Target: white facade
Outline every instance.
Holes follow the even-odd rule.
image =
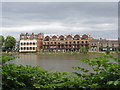
[[[37,40],[20,40],[20,47],[19,45],[20,49],[19,52],[36,52],[37,48]]]

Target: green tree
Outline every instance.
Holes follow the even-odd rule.
[[[87,47],[84,46],[80,48],[80,52],[86,54],[88,51]]]
[[[3,47],[4,42],[4,38],[1,34],[0,36],[0,51],[2,51],[4,46]]]
[[[110,54],[110,48],[107,46],[106,54]]]
[[[0,45],[3,45],[4,39],[4,38],[1,34],[0,36]]]
[[[5,50],[10,51],[13,49],[16,43],[16,39],[15,38],[11,36],[7,36],[5,40]]]

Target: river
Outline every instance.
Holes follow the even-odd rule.
[[[12,60],[6,63],[12,63],[26,65],[38,66],[43,69],[46,70],[50,71],[51,72],[57,72],[55,71],[62,72],[72,72],[76,70],[72,69],[72,67],[79,66],[84,68],[89,69],[92,71],[92,68],[87,64],[79,60],[75,60],[78,58],[91,58],[96,57],[100,57],[104,56],[102,54],[98,55],[92,54],[87,55],[85,54],[86,55],[82,54],[78,55],[79,54],[75,55],[66,55],[68,54],[62,55],[57,55],[53,54],[55,55],[51,55],[39,54],[40,55],[36,54],[20,54],[20,58],[16,58],[15,60]],[[119,55],[115,55],[115,57],[117,56]]]

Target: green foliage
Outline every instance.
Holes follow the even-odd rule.
[[[3,48],[4,38],[1,34],[0,36],[0,50],[1,52]]]
[[[3,44],[4,40],[4,38],[1,34],[0,36],[0,45]]]
[[[94,73],[91,73],[87,74],[76,72],[72,72],[75,74],[79,77],[85,79],[85,87],[88,88],[92,88],[96,89],[101,88],[119,88],[120,84],[120,66],[118,64],[120,61],[120,60],[117,59],[119,58],[115,58],[112,56],[106,55],[103,57],[94,57],[93,60],[89,59],[78,59],[86,63],[92,67],[94,71]],[[90,70],[85,70],[84,68],[76,67],[73,68],[76,69],[80,70],[84,72],[88,72]],[[112,59],[116,61],[116,62],[113,63],[109,60],[107,59]]]
[[[5,50],[10,51],[12,50],[16,43],[16,39],[15,38],[11,36],[7,36],[5,40]]]
[[[89,72],[91,71],[84,68],[78,67],[72,67],[76,70],[78,70],[82,71],[82,73],[78,72],[72,72],[77,76],[70,75],[66,72],[54,72],[56,73],[45,71],[38,67],[33,67],[29,65],[24,66],[22,65],[8,64],[4,64],[1,66],[0,67],[2,67],[2,71],[0,71],[2,74],[2,82],[3,90],[9,90],[7,89],[16,90],[22,90],[20,89],[27,90],[39,90],[47,88],[50,89],[58,89],[56,88],[65,89],[73,88],[76,90],[81,88],[82,89],[98,89],[105,88],[110,89],[112,88],[119,89],[120,83],[120,67],[118,64],[120,61],[118,58],[113,58],[115,57],[108,55],[103,56],[105,57],[95,57],[92,59],[78,59],[86,63],[91,66],[94,71],[95,72]],[[7,56],[4,56],[2,60],[8,61],[15,58],[11,58]],[[115,63],[110,62],[110,58],[111,59],[115,60]]]
[[[3,82],[2,82],[4,90],[5,89],[9,89],[7,88],[16,89],[22,89],[22,88],[26,89],[30,89],[34,90],[32,89],[47,88],[65,88],[69,87],[68,85],[72,84],[71,86],[71,88],[73,84],[69,81],[73,79],[70,78],[70,76],[65,77],[68,73],[65,72],[63,73],[58,72],[54,73],[50,73],[47,71],[43,70],[38,67],[33,67],[29,65],[23,66],[23,65],[7,64],[2,66],[3,69],[2,74],[3,72]]]
[[[0,61],[3,65],[4,64],[8,61],[12,60],[18,57],[19,56],[13,56],[9,55],[5,56],[7,55],[3,55],[0,57]]]
[[[106,54],[110,54],[110,50],[107,46]]]
[[[80,48],[80,52],[86,54],[88,51],[87,47],[84,46]]]

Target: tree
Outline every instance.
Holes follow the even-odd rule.
[[[16,39],[15,38],[11,36],[7,36],[5,40],[5,50],[10,51],[13,49],[16,43]]]
[[[107,47],[106,54],[110,54],[110,50],[108,46]]]
[[[4,47],[3,45],[4,43],[4,38],[1,34],[0,36],[0,51],[2,51]]]
[[[4,39],[4,38],[1,34],[0,36],[0,45],[3,45]]]
[[[88,51],[87,47],[84,46],[80,48],[80,52],[85,54],[85,53],[89,52]]]

